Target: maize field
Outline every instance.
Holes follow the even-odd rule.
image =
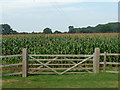
[[[75,34],[71,35],[73,34],[68,35],[70,34],[64,35],[66,34],[50,35],[44,35],[40,34],[42,35],[3,35],[2,38],[2,55],[12,55],[19,54],[23,53],[20,51],[24,48],[27,48],[29,54],[93,54],[95,48],[98,47],[99,47],[101,51],[99,52],[104,53],[104,51],[105,51],[109,53],[119,53],[118,44],[118,34]]]

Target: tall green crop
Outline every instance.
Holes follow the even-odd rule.
[[[100,48],[100,52],[103,53],[106,51],[108,53],[119,53],[118,44],[118,35],[116,34],[82,34],[64,35],[34,35],[30,34],[32,35],[27,35],[5,36],[3,34],[2,43],[2,54],[5,55],[9,55],[20,54],[23,52],[21,51],[23,48],[27,48],[29,54],[93,54],[96,47],[98,47]],[[116,61],[117,59],[115,58],[110,59],[108,60],[112,60]]]

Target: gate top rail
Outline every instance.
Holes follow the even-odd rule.
[[[62,55],[56,55],[58,54],[54,55],[53,54],[51,55],[46,55],[48,54],[44,55],[40,54],[42,55],[33,55],[29,54],[28,56],[44,56],[57,57],[93,57],[95,55],[71,55],[65,54],[67,55],[60,54]]]
[[[76,55],[72,55],[66,54],[67,55],[60,54],[62,55],[58,54],[60,55],[56,54],[56,55],[51,54],[53,55],[47,54],[38,54],[40,55],[32,54],[27,55],[30,56],[44,56],[57,57],[93,57],[95,55],[81,55],[83,54]],[[16,55],[12,55],[0,56],[0,58],[14,57],[22,56],[22,54],[18,54]],[[120,54],[114,53],[107,53],[106,56],[120,56]],[[100,56],[104,56],[104,53],[101,53]]]

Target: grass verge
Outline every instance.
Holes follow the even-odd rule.
[[[4,88],[118,88],[118,74],[106,73],[101,73],[97,74],[91,73],[92,74],[88,73],[83,73],[85,74],[73,74],[57,75],[31,75],[25,78],[21,77],[21,75],[15,76],[4,76],[2,79],[2,83],[3,81],[2,86]]]

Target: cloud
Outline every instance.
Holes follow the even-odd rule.
[[[8,11],[13,10],[22,9],[27,8],[25,9],[30,8],[39,7],[39,9],[44,9],[42,8],[46,9],[44,8],[50,8],[51,6],[56,8],[57,5],[59,8],[60,5],[64,5],[64,6],[68,4],[74,3],[87,2],[117,2],[120,0],[0,0],[0,6],[2,6],[2,8]],[[78,7],[80,8],[72,7],[63,7],[63,10],[66,11],[78,10],[82,10],[84,8]]]
[[[49,2],[47,1],[52,2],[61,2],[66,3],[79,2],[118,2],[120,0],[35,0],[33,1],[40,2]]]
[[[2,23],[2,9],[0,5],[0,23]]]
[[[45,2],[34,3],[31,0],[29,1],[28,0],[25,0],[23,3],[22,1],[16,1],[16,0],[12,0],[11,2],[2,2],[2,3],[0,3],[0,6],[2,6],[2,7],[0,7],[0,8],[2,8],[8,11],[10,10],[24,9],[24,8],[37,7],[38,5],[39,7],[49,7],[50,5],[49,3],[45,3]],[[14,2],[13,2],[14,1]],[[31,1],[31,2],[30,2]]]
[[[38,3],[40,7],[41,6],[49,6],[50,4],[48,3],[53,3],[51,2],[62,4],[76,3],[83,2],[117,2],[120,0],[0,0],[0,5],[2,5],[6,7],[10,7],[8,6],[13,7],[20,7],[21,5],[21,9],[23,7],[27,7],[34,6],[34,3]]]
[[[9,12],[9,11],[13,10],[11,11],[15,10],[22,9],[28,9],[36,7],[40,7],[38,8],[43,10],[44,8],[44,10],[48,9],[49,11],[49,8],[54,7],[55,8],[61,6],[59,5],[64,5],[75,2],[81,2],[85,0],[10,0],[12,1],[8,0],[0,0],[1,4],[0,2],[0,7],[1,5],[3,9]],[[67,7],[63,8],[64,10],[65,11],[70,11],[70,9],[73,10],[78,10],[78,8],[72,7]]]
[[[64,11],[70,11],[71,12],[72,11],[77,12],[75,11],[85,10],[85,7],[62,7],[64,8],[60,8]]]
[[[0,0],[0,2],[4,3],[5,2],[37,2],[41,3],[52,2],[56,2],[67,3],[80,2],[118,2],[120,0]]]

